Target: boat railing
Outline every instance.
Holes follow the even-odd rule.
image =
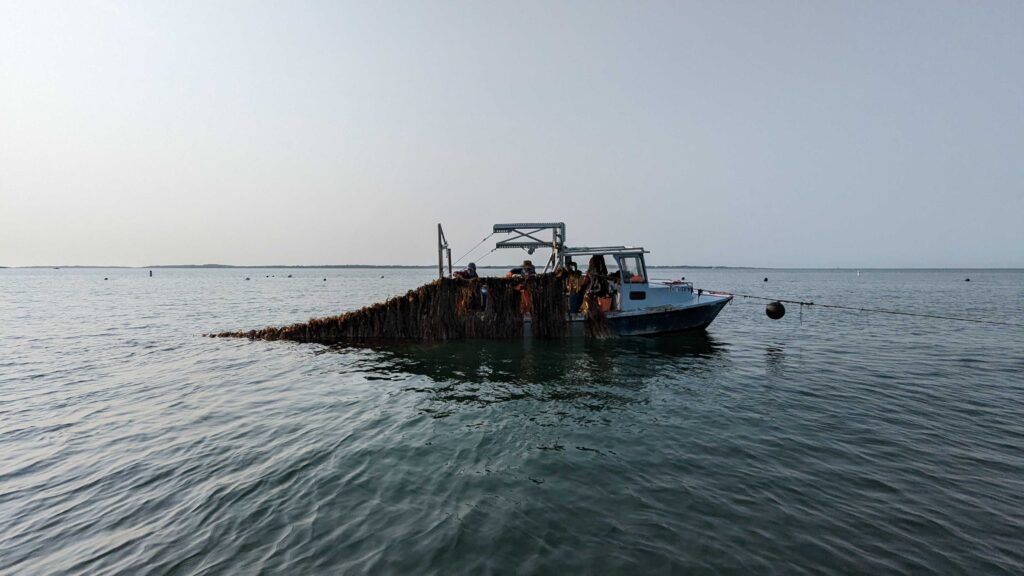
[[[653,283],[659,284],[667,286],[671,288],[683,290],[693,292],[693,283],[688,281],[680,280],[661,280],[659,281],[654,281]]]

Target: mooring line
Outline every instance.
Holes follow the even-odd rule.
[[[920,317],[987,324],[1008,326],[1024,328],[1024,324],[1000,321],[967,318],[930,314],[908,312],[888,309],[870,308],[818,303],[810,301],[791,300],[744,294],[714,291],[703,291],[708,293],[728,294],[734,296],[776,302],[795,304],[803,306],[814,306],[855,311],[899,315]]]
[[[493,231],[492,233],[487,236],[474,246],[471,250],[464,254],[453,263],[453,265],[457,264],[464,258],[476,250],[481,245],[494,235]]]

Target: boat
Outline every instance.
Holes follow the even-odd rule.
[[[453,273],[452,253],[442,228],[438,223],[438,279],[403,294],[356,310],[279,327],[211,333],[209,337],[278,340],[331,345],[346,343],[391,340],[446,341],[462,339],[503,339],[524,337],[551,340],[568,336],[592,337],[656,335],[705,329],[731,300],[733,295],[696,289],[684,279],[658,282],[650,280],[644,256],[650,252],[639,246],[567,246],[564,222],[495,224],[491,235],[506,234],[510,236],[497,242],[494,249],[524,249],[530,256],[540,249],[552,252],[540,275],[531,263],[504,278],[482,277],[475,274]],[[588,273],[584,276],[576,261],[587,258]],[[551,241],[540,237],[550,231]],[[468,255],[485,242],[484,238]]]
[[[614,245],[610,246],[570,246],[566,244],[566,225],[562,222],[495,223],[492,234],[505,234],[509,236],[495,244],[495,249],[521,249],[532,255],[538,250],[551,250],[543,272],[564,271],[571,274],[580,269],[578,262],[603,260],[607,268],[608,295],[597,299],[607,326],[617,336],[655,335],[705,329],[732,299],[732,295],[698,289],[686,280],[652,281],[644,258],[649,251],[639,246]],[[567,289],[569,334],[573,336],[585,336],[588,314],[580,296]],[[441,278],[452,277],[451,250],[439,223],[438,227],[439,273]],[[524,334],[530,334],[531,315],[524,314]],[[550,231],[550,240],[544,237]],[[444,267],[447,257],[447,275]]]

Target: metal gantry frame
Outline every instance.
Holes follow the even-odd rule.
[[[587,256],[599,254],[611,256],[617,259],[621,256],[638,256],[646,272],[646,264],[644,256],[648,251],[638,246],[621,246],[567,247],[565,243],[566,239],[566,225],[562,222],[528,223],[508,223],[494,224],[492,234],[511,234],[509,238],[496,242],[494,249],[524,249],[531,255],[538,249],[550,249],[552,252],[544,271],[565,267],[566,258],[574,256]],[[439,278],[445,278],[445,262],[447,258],[447,277],[452,276],[452,266],[451,249],[443,230],[442,225],[438,222],[438,268]],[[551,230],[551,239],[542,238],[542,233]]]
[[[504,249],[515,248],[527,250],[528,254],[532,254],[537,248],[547,248],[553,250],[544,271],[563,266],[564,260],[563,251],[565,247],[566,233],[566,225],[562,222],[549,222],[547,223],[514,223],[494,224],[493,229],[493,234],[504,233],[514,235],[509,238],[497,242],[494,249]],[[546,240],[540,237],[540,233],[551,229],[551,241]]]

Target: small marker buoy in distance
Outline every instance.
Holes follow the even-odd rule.
[[[245,280],[248,281],[251,279],[248,277],[246,277]]]
[[[763,281],[766,282],[768,281],[768,279],[766,276]]]
[[[971,281],[970,278],[966,278],[965,280],[966,282],[970,282]]]
[[[776,320],[781,319],[785,313],[785,307],[781,302],[775,301],[767,304],[765,311],[767,316],[771,319]]]

